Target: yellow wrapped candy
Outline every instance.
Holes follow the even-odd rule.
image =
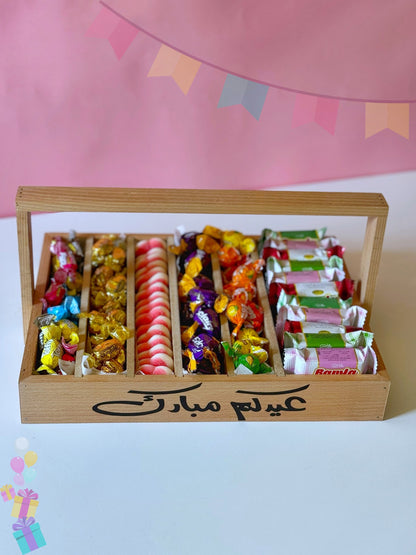
[[[226,310],[229,300],[227,296],[223,294],[219,294],[214,303],[214,310],[219,314],[223,313]]]
[[[63,348],[60,342],[54,339],[49,339],[45,344],[42,351],[41,358],[41,363],[54,370],[58,365],[59,361],[63,354]]]
[[[196,244],[198,249],[202,250],[207,253],[210,254],[217,252],[221,247],[220,243],[213,238],[209,235],[203,233],[196,236]]]
[[[40,340],[42,345],[45,345],[48,340],[53,339],[57,340],[58,341],[60,340],[62,335],[62,331],[60,326],[56,324],[51,324],[46,326],[42,326],[40,329]]]
[[[66,341],[70,340],[72,332],[73,333],[78,333],[78,327],[75,323],[68,319],[62,319],[58,321],[58,324],[62,331],[62,335],[65,340]]]
[[[94,348],[92,353],[96,360],[96,361],[100,363],[106,360],[115,359],[119,355],[122,348],[122,344],[116,339],[111,339],[102,342]]]
[[[196,284],[192,277],[191,278],[188,274],[184,274],[181,280],[179,281],[178,286],[179,297],[182,298],[186,297],[190,290],[196,287]]]
[[[238,332],[237,339],[243,342],[248,343],[259,346],[268,344],[268,339],[259,335],[254,329],[250,328],[243,328]]]
[[[198,257],[193,257],[188,263],[186,267],[185,274],[193,278],[199,275],[202,270],[203,265],[201,259]]]
[[[41,364],[38,368],[32,371],[33,374],[41,374],[41,373],[46,371],[49,374],[57,375],[59,373],[55,371],[55,370],[48,366],[44,364]]]
[[[229,244],[238,249],[241,241],[243,238],[243,234],[237,231],[224,231],[222,234],[222,240],[225,244]]]
[[[124,370],[123,366],[116,360],[115,359],[111,359],[106,361],[101,364],[100,369],[102,371],[108,373],[122,373]]]
[[[209,225],[205,226],[202,233],[210,236],[214,238],[214,239],[221,240],[222,236],[222,230],[218,228]]]

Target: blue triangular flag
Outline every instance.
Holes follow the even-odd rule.
[[[261,114],[269,86],[247,80],[228,73],[218,105],[218,108],[241,104],[258,120]]]

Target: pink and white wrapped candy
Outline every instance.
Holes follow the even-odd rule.
[[[370,347],[362,348],[312,348],[302,349],[288,348],[284,349],[284,369],[286,373],[293,374],[339,375],[371,374],[375,374],[377,369],[377,359],[374,350]]]
[[[283,335],[285,321],[319,322],[356,328],[363,328],[368,310],[356,305],[346,308],[337,309],[331,308],[311,308],[292,305],[283,305],[277,314],[276,327],[276,332],[278,337]]]
[[[267,288],[272,283],[283,283],[287,284],[320,282],[337,281],[341,281],[345,279],[345,271],[338,268],[326,268],[323,270],[318,270],[295,272],[275,272],[266,268],[266,278]]]

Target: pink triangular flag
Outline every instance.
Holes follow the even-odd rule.
[[[138,30],[132,25],[123,19],[119,19],[118,25],[115,28],[111,33],[108,39],[118,59],[120,60],[127,50],[134,39],[138,33]]]
[[[103,7],[88,29],[87,30],[87,35],[97,37],[104,38],[108,38],[117,26],[120,20],[120,18],[113,12],[107,8]]]

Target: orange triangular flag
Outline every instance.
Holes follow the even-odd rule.
[[[191,86],[201,65],[201,63],[165,45],[161,45],[158,53],[148,73],[148,77],[171,76],[185,95],[188,93]]]
[[[409,137],[409,116],[410,112],[409,108],[409,104],[403,103],[365,103],[365,138],[370,137],[385,129],[389,129],[398,134],[408,139]]]

